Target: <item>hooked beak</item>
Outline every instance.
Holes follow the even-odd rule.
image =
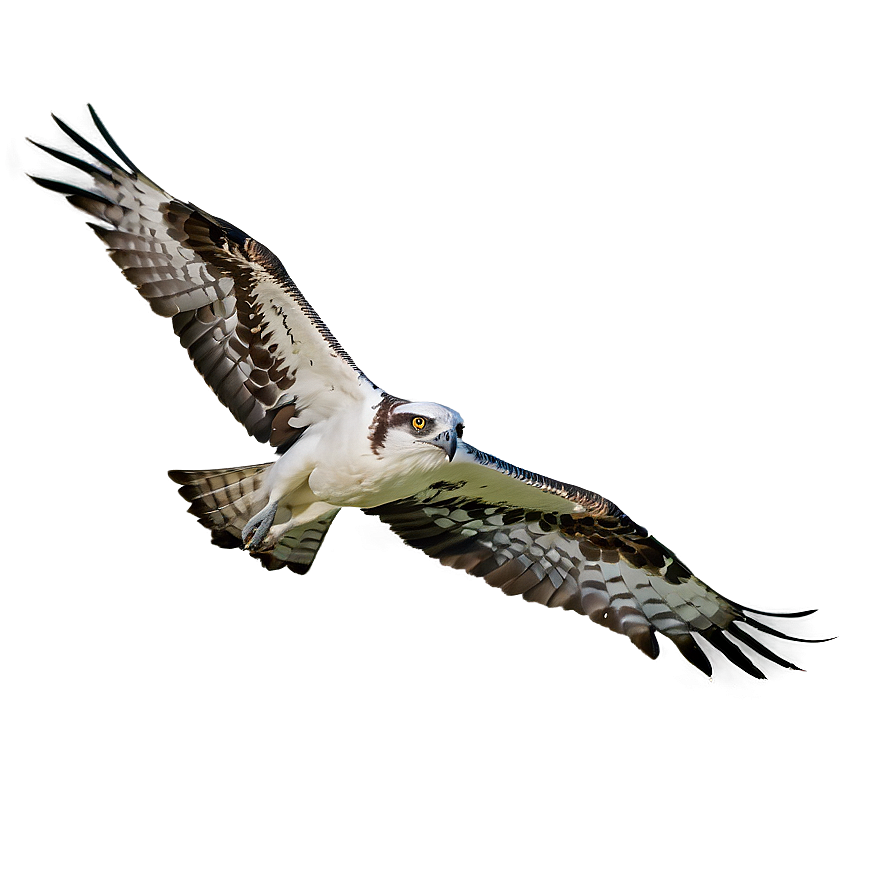
[[[455,455],[457,448],[457,442],[458,438],[455,429],[452,428],[441,433],[429,440],[429,443],[443,450],[446,454],[450,463]]]

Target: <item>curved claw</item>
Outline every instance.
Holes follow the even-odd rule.
[[[258,550],[261,546],[269,532],[274,521],[278,507],[278,503],[274,502],[252,517],[242,530],[243,548],[250,551]]]

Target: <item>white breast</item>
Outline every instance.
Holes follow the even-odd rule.
[[[420,444],[413,445],[412,450],[396,450],[388,444],[375,452],[371,440],[369,410],[366,414],[327,421],[308,481],[313,492],[323,500],[338,506],[372,507],[410,496],[428,485],[435,470],[448,460],[442,449]]]

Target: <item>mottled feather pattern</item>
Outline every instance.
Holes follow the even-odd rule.
[[[179,494],[190,503],[189,512],[197,517],[203,526],[212,530],[214,543],[222,547],[238,547],[242,545],[241,531],[255,512],[254,503],[255,495],[262,490],[264,475],[272,465],[265,464],[209,470],[170,470],[168,476],[180,486]]]
[[[765,677],[741,647],[785,668],[798,668],[753,636],[752,631],[800,642],[759,620],[756,615],[801,617],[810,613],[765,613],[728,601],[700,580],[667,548],[600,494],[520,468],[462,442],[463,419],[448,407],[419,403],[412,416],[399,406],[410,404],[375,387],[344,351],[270,250],[235,226],[165,192],[133,165],[89,106],[96,129],[118,161],[58,120],[57,125],[90,160],[36,143],[43,150],[91,179],[91,188],[35,176],[37,184],[65,195],[70,203],[100,221],[90,225],[116,263],[156,313],[168,318],[199,373],[247,432],[286,455],[273,464],[169,473],[217,547],[246,547],[267,568],[307,573],[341,505],[361,506],[384,521],[411,546],[527,601],[574,611],[624,635],[653,659],[660,653],[656,632],[670,639],[689,662],[708,675],[713,670],[702,645],[707,642],[740,669],[757,678]],[[428,443],[424,422],[414,432],[415,445],[445,451],[449,462],[423,468],[427,478],[406,478],[411,455],[398,453],[402,436],[418,417],[432,413],[451,424]],[[313,503],[291,503],[287,498],[298,493]],[[331,469],[327,470],[326,457],[341,458]],[[311,426],[314,437],[301,438]]]
[[[196,516],[201,524],[212,531],[212,544],[224,548],[241,548],[243,544],[241,532],[257,509],[257,495],[262,488],[264,475],[273,464],[268,464],[200,471],[169,470],[169,477],[181,486],[178,493],[190,503],[189,512]],[[308,523],[291,529],[270,549],[251,553],[269,570],[287,568],[302,575],[308,571],[338,510],[334,511]]]
[[[305,574],[310,567],[332,522],[339,511],[338,509],[302,526],[295,527],[286,533],[271,550],[254,554],[268,570],[286,568],[299,574]]]
[[[465,445],[467,457],[499,475],[530,483],[569,502],[567,512],[550,512],[476,498],[475,491],[484,487],[461,480],[436,482],[424,494],[364,511],[379,517],[410,545],[452,567],[466,571],[509,594],[520,594],[526,601],[575,611],[627,637],[652,659],[660,653],[655,631],[669,638],[687,660],[709,675],[712,664],[693,636],[702,637],[748,674],[758,678],[766,677],[730,638],[734,638],[781,667],[797,668],[738,627],[738,622],[778,637],[789,637],[749,616],[751,611],[724,598],[700,580],[668,549],[606,499],[594,493],[518,468]],[[461,466],[452,472],[457,476],[466,475]],[[500,491],[501,483],[497,478],[494,491]]]
[[[38,184],[66,195],[70,203],[103,222],[90,225],[119,267],[157,314],[171,318],[174,330],[196,367],[224,405],[253,436],[284,451],[307,425],[328,416],[332,409],[334,391],[356,397],[380,391],[366,379],[286,273],[281,261],[266,247],[226,221],[171,196],[127,160],[91,108],[94,123],[121,164],[56,118],[61,129],[93,159],[92,163],[37,143],[40,148],[93,178],[93,189],[35,177]],[[288,405],[294,418],[272,438],[273,419]]]

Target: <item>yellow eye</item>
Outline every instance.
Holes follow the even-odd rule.
[[[423,417],[418,416],[412,419],[412,424],[415,430],[422,430],[426,425],[427,420]]]

